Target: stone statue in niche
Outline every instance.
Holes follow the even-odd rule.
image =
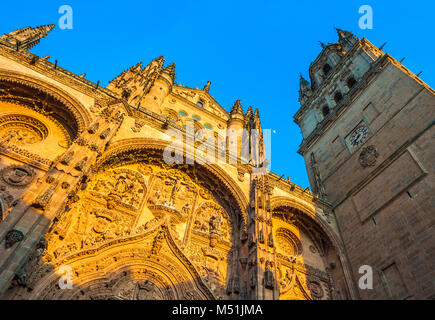
[[[267,261],[265,267],[264,277],[263,279],[264,287],[268,289],[273,289],[274,287],[274,278],[273,273],[270,268],[270,263],[271,262]]]

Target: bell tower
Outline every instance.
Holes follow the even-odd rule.
[[[433,145],[435,106],[434,90],[398,61],[364,38],[360,39],[350,32],[337,29],[338,42],[324,45],[322,51],[309,68],[310,83],[301,76],[299,93],[301,106],[294,116],[295,121],[301,128],[303,139],[298,152],[304,157],[312,191],[332,205],[351,267],[356,288],[363,273],[359,274],[361,266],[369,266],[373,273],[373,289],[359,287],[359,294],[361,299],[434,299],[435,287],[431,281],[434,277],[433,258],[430,253],[435,245],[433,219],[434,170],[433,161],[435,154]]]

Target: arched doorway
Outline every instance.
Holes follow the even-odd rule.
[[[52,162],[67,149],[89,122],[89,113],[82,104],[62,90],[41,80],[19,73],[0,70],[0,196],[2,204],[2,214],[0,214],[0,221],[5,220],[10,211],[32,183],[48,170]]]
[[[226,288],[236,261],[240,229],[244,229],[245,222],[237,193],[228,186],[231,182],[225,177],[219,176],[218,170],[198,165],[168,165],[164,163],[162,153],[164,146],[153,148],[127,141],[115,148],[109,149],[97,165],[94,173],[69,200],[63,213],[55,220],[46,236],[47,250],[35,267],[36,271],[29,279],[27,286],[34,288],[31,293],[19,288],[12,294],[12,298],[49,299],[206,299],[227,299]],[[58,290],[57,284],[63,265],[72,269],[73,290]]]
[[[331,237],[331,233],[326,232],[324,227],[316,217],[314,207],[289,199],[272,199],[272,209],[274,240],[276,246],[277,268],[277,275],[280,293],[280,299],[287,300],[325,300],[345,298],[337,289],[337,283],[344,280],[344,274],[334,241]]]

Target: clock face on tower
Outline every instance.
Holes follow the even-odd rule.
[[[367,127],[365,126],[361,126],[352,133],[349,138],[350,145],[353,147],[356,147],[363,143],[367,138],[368,136],[369,131]]]

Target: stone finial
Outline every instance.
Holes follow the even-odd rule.
[[[211,82],[209,79],[207,83],[204,87],[203,90],[208,93],[210,89]]]

